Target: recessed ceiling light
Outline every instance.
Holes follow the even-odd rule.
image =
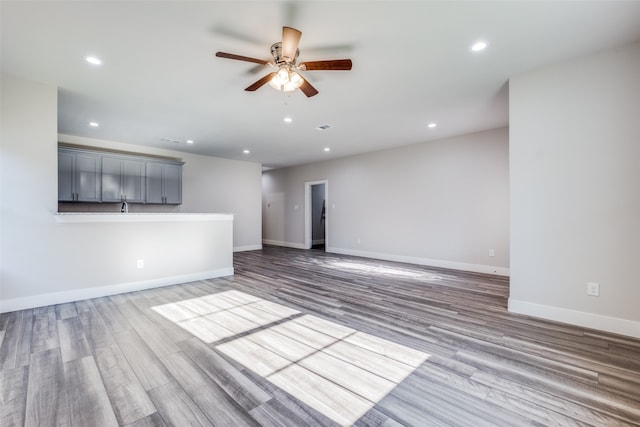
[[[329,147],[325,147],[324,150],[326,152],[330,152],[330,148]]]
[[[282,120],[287,123],[291,123],[292,122],[292,118],[290,117],[286,117]]]
[[[244,149],[243,152],[245,154],[250,154],[250,150],[248,149]]]
[[[475,52],[481,51],[485,49],[487,47],[487,43],[483,41],[477,41],[471,46],[471,50]]]
[[[433,128],[437,127],[437,124],[435,123],[429,123],[428,126],[429,128]]]
[[[195,142],[192,140],[186,140],[186,143],[188,144],[192,144]]]
[[[102,61],[98,58],[94,56],[89,56],[85,57],[85,60],[91,64],[96,65],[101,65],[102,63]]]
[[[99,125],[99,123],[95,122],[89,122],[89,126],[94,127],[98,127]]]

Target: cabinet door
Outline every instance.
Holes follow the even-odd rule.
[[[144,194],[145,190],[144,180],[145,176],[145,164],[143,161],[131,160],[123,160],[122,169],[123,173],[122,180],[122,193],[126,201],[131,202],[144,202],[145,198]]]
[[[67,151],[63,151],[59,150],[58,155],[58,201],[75,201],[74,177],[74,162],[75,158],[74,154]]]
[[[75,161],[75,179],[76,201],[97,202],[101,202],[101,194],[100,190],[101,186],[100,174],[101,168],[101,156],[91,154],[77,153]]]
[[[166,164],[164,166],[163,182],[164,196],[164,203],[169,204],[181,204],[182,200],[181,194],[182,184],[181,180],[182,176],[182,165]]]
[[[107,157],[102,157],[102,202],[117,202],[122,201],[123,197],[121,180],[122,172],[122,160],[117,158]]]
[[[163,190],[162,185],[163,165],[160,163],[147,162],[146,167],[146,203],[160,204],[163,203]]]

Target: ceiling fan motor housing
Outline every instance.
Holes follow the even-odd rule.
[[[275,42],[271,47],[271,53],[274,59],[274,62],[277,66],[284,63],[294,65],[299,54],[299,49],[296,49],[295,58],[282,57],[282,42]]]

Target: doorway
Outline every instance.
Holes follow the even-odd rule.
[[[305,247],[308,249],[313,249],[325,251],[328,245],[327,225],[328,219],[326,214],[328,205],[328,180],[322,180],[318,181],[305,182]]]

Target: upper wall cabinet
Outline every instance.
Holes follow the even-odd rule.
[[[122,201],[143,203],[145,200],[144,192],[145,188],[144,182],[145,178],[145,162],[142,160],[136,160],[122,157],[102,156],[102,202],[118,202]]]
[[[182,200],[182,163],[155,162],[146,162],[146,202],[156,204],[181,204]]]
[[[63,201],[101,202],[101,155],[64,149],[59,149],[58,154],[58,200]]]
[[[120,202],[164,204],[182,204],[182,162],[148,157],[63,147],[58,148],[58,200],[62,202]]]

